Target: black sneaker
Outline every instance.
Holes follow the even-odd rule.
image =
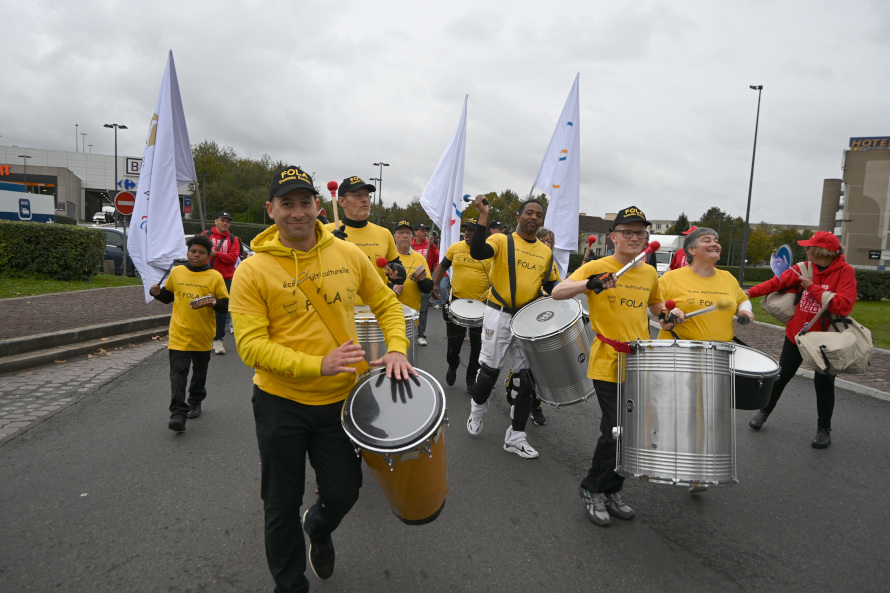
[[[536,407],[532,409],[533,423],[538,426],[542,426],[546,424],[546,418],[543,413],[541,408]]]
[[[186,418],[193,419],[200,417],[202,413],[201,404],[197,403],[198,404],[191,405],[188,413]]]
[[[176,415],[171,418],[168,424],[168,428],[176,432],[184,432],[186,424],[186,416],[180,415]]]
[[[319,540],[312,540],[310,537],[309,555],[309,564],[314,574],[320,579],[326,579],[331,577],[334,571],[335,557],[335,552],[331,537],[329,534],[326,538]],[[308,513],[308,508],[304,513],[302,519],[303,526],[305,524],[305,520]]]
[[[811,444],[813,448],[821,449],[826,448],[831,444],[831,440],[830,433],[831,429],[819,428],[818,427],[816,435]]]
[[[446,382],[448,386],[454,386],[456,379],[456,368],[449,367],[446,373]]]

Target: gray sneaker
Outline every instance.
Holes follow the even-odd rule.
[[[631,520],[635,515],[635,511],[622,500],[621,494],[616,492],[607,496],[607,501],[606,505],[609,514],[623,520]]]
[[[223,341],[221,340],[213,340],[213,350],[215,354],[219,355],[223,355],[226,353]]]
[[[587,515],[590,521],[599,526],[609,526],[612,522],[606,505],[607,499],[606,495],[602,493],[591,493],[582,486],[579,489],[579,493],[585,504]]]

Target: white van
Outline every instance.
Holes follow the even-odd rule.
[[[649,242],[658,241],[660,244],[659,250],[655,253],[657,263],[656,267],[659,276],[668,271],[674,254],[679,249],[681,249],[686,236],[680,235],[650,235]]]

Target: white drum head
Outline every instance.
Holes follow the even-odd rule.
[[[544,297],[525,306],[514,316],[511,322],[511,330],[513,334],[521,338],[532,339],[554,334],[569,326],[581,317],[581,307],[579,302],[573,299],[561,300],[555,300],[550,297]]]
[[[456,299],[449,304],[449,306],[454,315],[467,319],[482,318],[484,315],[485,304],[481,301],[470,299]]]
[[[750,347],[737,345],[735,353],[735,366],[736,372],[740,374],[761,376],[764,375],[769,375],[779,370],[779,366],[777,362],[767,355]]]

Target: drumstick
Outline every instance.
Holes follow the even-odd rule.
[[[685,317],[687,319],[697,316],[701,315],[718,310],[724,310],[732,308],[733,304],[730,300],[721,299],[715,304],[693,312],[687,313]]]
[[[335,226],[335,230],[340,230],[340,225],[338,213],[338,207],[335,193],[336,194],[338,187],[338,182],[334,181],[329,181],[327,184],[327,189],[330,191],[332,199],[332,205],[334,216]]]
[[[467,194],[463,196],[463,201],[468,203],[474,200],[472,198],[470,195],[471,194]],[[482,201],[483,205],[489,206],[489,203],[487,199],[483,199]]]
[[[585,252],[583,260],[586,260],[588,256],[592,246],[596,241],[596,237],[592,235],[588,237],[588,246]]]
[[[608,273],[600,274],[596,279],[600,281],[600,285],[593,288],[593,290],[597,295],[605,289],[602,285],[602,282],[610,275],[612,275],[616,281],[625,273],[645,258],[650,254],[656,251],[660,248],[660,242],[656,241],[649,242],[642,252],[635,257],[626,265],[618,271],[613,274]]]

